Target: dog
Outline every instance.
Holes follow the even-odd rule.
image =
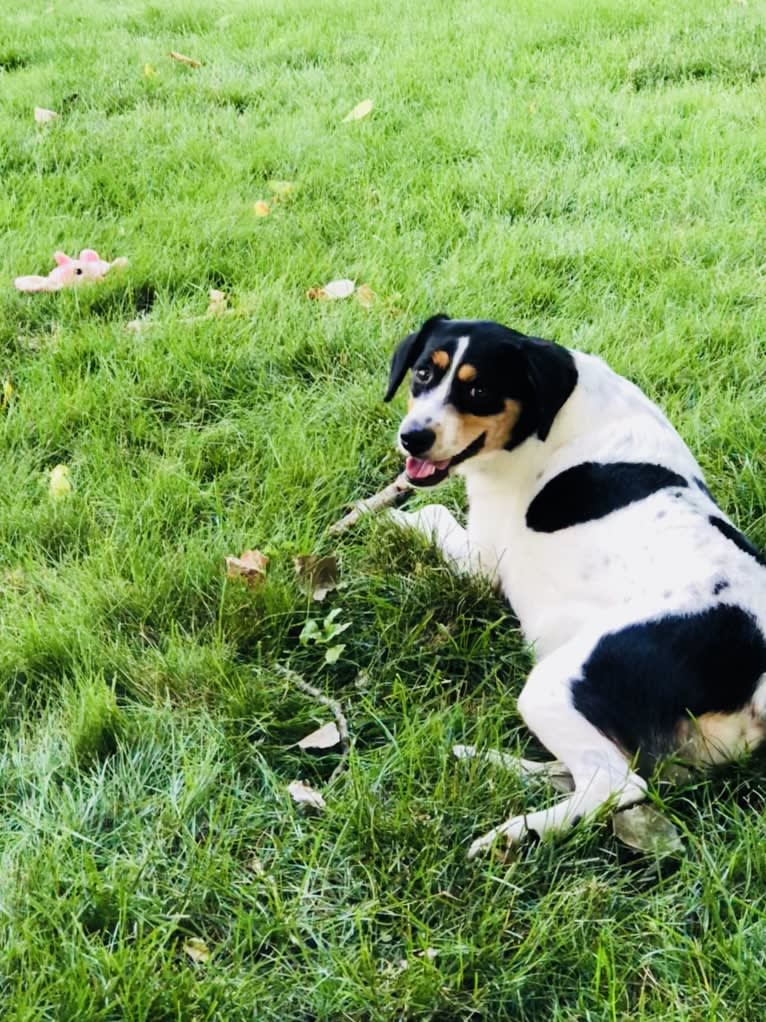
[[[472,842],[470,858],[503,837],[510,846],[530,835],[561,832],[607,805],[616,810],[645,799],[647,767],[670,755],[700,767],[740,758],[766,736],[766,560],[716,506],[694,457],[660,409],[635,386],[596,357],[483,320],[454,320],[439,314],[403,339],[394,352],[385,401],[391,401],[409,369],[412,373],[410,404],[397,434],[407,477],[413,488],[434,487],[453,474],[464,477],[468,501],[467,528],[462,528],[446,507],[434,503],[414,512],[390,511],[396,523],[428,535],[457,570],[489,575],[507,598],[535,655],[535,664],[517,701],[521,718],[558,762],[545,764],[513,760],[525,772],[569,773],[571,793],[546,809],[513,816]],[[458,756],[476,755],[473,747],[455,747]]]

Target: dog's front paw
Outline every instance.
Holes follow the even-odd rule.
[[[511,818],[473,841],[469,848],[467,855],[468,859],[472,859],[491,848],[499,838],[504,837],[507,848],[520,844],[529,833],[524,815]]]
[[[385,519],[401,528],[413,529],[417,528],[417,514],[395,509],[390,509],[385,514]]]

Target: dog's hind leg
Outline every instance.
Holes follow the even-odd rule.
[[[456,744],[452,749],[453,755],[460,760],[477,759],[525,777],[540,777],[548,781],[559,791],[568,792],[573,790],[574,784],[571,774],[563,762],[556,760],[542,762],[530,760],[493,749],[480,750],[471,745]]]
[[[457,571],[469,574],[480,574],[494,582],[496,570],[496,559],[486,552],[469,546],[467,531],[457,521],[450,511],[444,505],[432,504],[413,512],[394,510],[388,512],[388,518],[402,527],[412,529],[420,533],[436,545],[444,557]]]
[[[571,774],[574,782],[574,792],[546,809],[511,817],[472,843],[468,854],[470,858],[493,845],[497,838],[504,837],[508,845],[520,842],[531,831],[540,836],[569,829],[582,817],[593,813],[609,803],[618,808],[640,801],[646,796],[646,782],[633,771],[626,755],[574,707],[571,694],[571,680],[577,677],[581,661],[582,643],[569,644],[547,657],[533,669],[519,699],[519,710],[526,723],[544,745],[561,760]]]

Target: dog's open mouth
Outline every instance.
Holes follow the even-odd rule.
[[[446,479],[453,467],[480,451],[484,443],[487,434],[483,433],[461,452],[449,459],[434,461],[430,461],[408,456],[405,465],[405,472],[409,482],[418,487],[434,486]]]
[[[451,463],[451,459],[433,462],[427,461],[410,456],[406,458],[405,469],[408,480],[418,486],[428,486],[437,484],[447,477]]]

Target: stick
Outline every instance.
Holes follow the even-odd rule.
[[[314,686],[308,683],[295,671],[279,664],[274,667],[288,682],[331,710],[334,715],[340,739],[341,759],[327,782],[330,786],[345,768],[345,763],[350,750],[350,744],[347,720],[340,702],[326,695]]]
[[[337,535],[353,527],[364,514],[376,512],[390,506],[395,506],[405,500],[413,488],[403,472],[396,480],[383,489],[370,497],[356,502],[350,512],[330,526],[328,532],[332,535]]]

